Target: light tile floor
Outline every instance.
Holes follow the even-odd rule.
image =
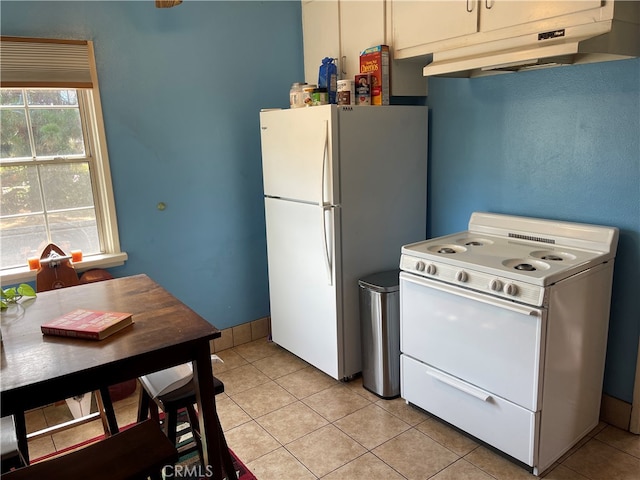
[[[334,380],[278,346],[263,339],[216,353],[225,361],[214,365],[215,374],[225,383],[225,393],[217,397],[217,407],[229,446],[260,480],[356,479],[513,480],[536,478],[525,470],[399,399],[383,400],[364,389],[360,379],[345,383]],[[550,480],[640,480],[640,437],[602,423],[542,476]],[[101,423],[95,422],[52,436],[30,442],[30,456],[34,458],[101,434]],[[68,410],[65,405],[32,411],[27,416],[28,429],[42,428],[46,423],[69,419]],[[115,403],[119,424],[124,425],[136,420],[137,394]]]

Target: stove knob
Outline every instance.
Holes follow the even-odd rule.
[[[518,288],[515,284],[511,283],[504,285],[504,293],[511,296],[515,296],[518,295]]]
[[[420,261],[418,261],[415,266],[416,270],[417,270],[421,272],[425,270],[425,266],[424,262]]]
[[[489,287],[490,289],[495,292],[498,292],[502,290],[502,282],[498,279],[494,279],[490,282]]]
[[[456,273],[456,279],[457,281],[462,283],[467,282],[468,278],[468,274],[464,271],[461,270]]]
[[[429,275],[435,275],[437,270],[436,266],[433,264],[429,264],[426,271]]]

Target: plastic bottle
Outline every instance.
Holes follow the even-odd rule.
[[[304,107],[303,96],[303,87],[307,84],[300,82],[296,82],[292,84],[289,92],[290,98],[290,108],[295,108]]]

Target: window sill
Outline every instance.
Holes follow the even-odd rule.
[[[85,256],[81,262],[74,263],[74,267],[79,274],[87,270],[95,268],[108,268],[123,265],[129,256],[124,252],[119,253]],[[1,284],[6,286],[21,283],[35,281],[37,270],[29,270],[28,266],[4,270],[0,275]]]

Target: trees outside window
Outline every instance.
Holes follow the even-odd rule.
[[[0,261],[3,270],[25,265],[28,257],[38,256],[47,243],[56,243],[65,251],[82,249],[84,255],[104,253],[99,211],[99,196],[95,186],[96,159],[94,155],[94,136],[87,113],[88,91],[80,89],[28,89],[2,88],[0,92],[0,183],[1,187],[0,220]]]

